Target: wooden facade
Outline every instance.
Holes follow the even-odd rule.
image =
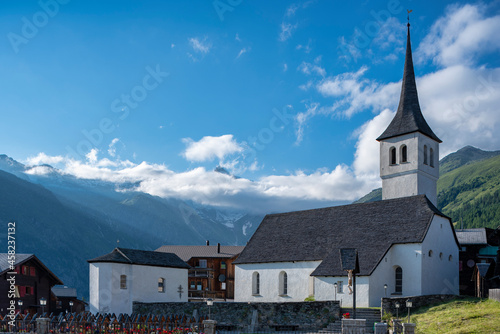
[[[2,271],[0,275],[0,291],[11,291],[11,281],[14,282],[15,290],[13,293],[14,298],[7,293],[0,294],[0,313],[5,313],[10,304],[10,300],[15,300],[16,312],[29,313],[33,314],[42,311],[40,304],[40,299],[44,297],[48,304],[44,307],[44,311],[48,313],[57,311],[55,301],[51,292],[51,288],[57,284],[63,284],[63,282],[58,278],[34,255],[22,254],[18,254],[16,257],[14,275],[10,269],[2,266]],[[22,300],[23,305],[19,307],[18,300]]]

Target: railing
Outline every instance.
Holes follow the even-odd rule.
[[[72,313],[61,314],[57,316],[53,315],[30,314],[24,315],[17,314],[13,319],[7,315],[4,316],[0,315],[0,332],[33,333],[37,332],[37,319],[44,318],[48,318],[49,326],[48,325],[49,333],[87,334],[106,333],[133,334],[146,334],[154,332],[160,334],[179,334],[198,333],[203,332],[203,320],[209,319],[205,316],[201,317],[197,320],[195,318],[178,315],[158,315],[148,314],[144,315],[138,314],[127,315],[120,314],[118,317],[113,314],[98,314],[94,315],[88,312],[83,312],[78,314]]]
[[[207,298],[218,299],[224,299],[226,294],[222,291],[216,291],[196,290],[189,290],[188,293],[188,298],[193,299],[203,299]]]

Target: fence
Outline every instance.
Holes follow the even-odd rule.
[[[88,312],[83,312],[78,314],[72,313],[61,314],[57,316],[52,314],[43,316],[49,319],[49,333],[85,334],[108,333],[131,334],[145,334],[154,332],[160,334],[182,334],[203,332],[203,320],[209,319],[205,316],[197,318],[178,315],[168,315],[138,314],[126,315],[120,314],[118,317],[113,314],[98,314],[94,315]],[[32,333],[37,331],[37,319],[42,318],[42,315],[36,314],[28,314],[24,315],[18,314],[13,319],[7,315],[4,316],[0,315],[0,332]]]
[[[500,302],[500,289],[489,289],[489,299],[492,299],[497,301]]]

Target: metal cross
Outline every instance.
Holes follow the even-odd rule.
[[[177,292],[179,293],[179,298],[182,299],[182,295],[183,291],[182,285],[179,285]]]

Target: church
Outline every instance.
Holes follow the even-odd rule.
[[[235,263],[235,302],[298,302],[310,298],[318,301],[339,300],[344,308],[352,306],[353,298],[347,272],[343,268],[340,250],[348,248],[357,250],[359,269],[356,275],[356,305],[360,307],[379,307],[381,298],[429,295],[434,294],[458,294],[459,258],[459,246],[451,220],[437,209],[437,181],[439,177],[439,145],[441,141],[431,129],[424,118],[419,105],[413,65],[410,37],[410,25],[408,24],[406,53],[400,100],[396,114],[387,128],[377,139],[380,143],[380,175],[382,179],[382,201],[268,215],[264,219]]]

